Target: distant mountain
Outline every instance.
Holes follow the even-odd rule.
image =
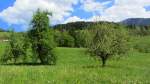
[[[131,18],[127,19],[120,22],[127,25],[132,25],[145,26],[149,26],[150,24],[150,18]]]

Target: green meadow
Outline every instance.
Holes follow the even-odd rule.
[[[132,49],[126,54],[120,58],[111,58],[107,63],[106,67],[102,68],[101,66],[101,62],[99,60],[92,57],[88,54],[86,53],[86,49],[84,48],[71,48],[59,47],[54,49],[55,54],[57,57],[57,64],[55,65],[4,65],[0,65],[0,84],[150,84],[150,53],[148,53],[138,52],[138,50]],[[132,38],[132,43],[129,44],[133,45],[131,44],[141,43],[148,40],[150,37],[146,37],[140,38],[142,37],[137,37],[133,39]],[[6,44],[7,43],[1,42],[0,45],[0,55],[2,56],[5,50]]]

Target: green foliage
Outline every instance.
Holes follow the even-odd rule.
[[[137,36],[146,36],[150,35],[150,26],[142,26],[134,25],[130,25],[128,26],[127,27],[127,28],[129,32],[130,35]]]
[[[74,47],[74,38],[67,33],[68,32],[64,32],[62,33],[63,39],[60,41],[62,42],[62,46],[73,47]]]
[[[147,44],[138,44],[133,47],[136,49],[140,52],[146,53],[150,53],[150,43],[145,43]]]
[[[91,36],[90,32],[86,29],[87,30],[82,30],[74,32],[76,33],[75,36],[75,41],[76,47],[85,47],[86,48],[88,43],[86,43],[90,41],[86,41],[90,39],[86,39],[91,37]]]
[[[27,48],[26,41],[24,41],[24,39],[23,34],[17,33],[16,33],[12,31],[10,36],[9,43],[8,44],[10,45],[8,45],[2,58],[1,59],[2,62],[5,63],[9,62],[14,63],[16,63],[19,58],[22,58],[26,56],[26,50]]]
[[[74,47],[74,43],[75,45],[74,40],[74,39],[71,35],[70,36],[68,32],[65,32],[55,31],[55,40],[58,46],[61,47]]]
[[[150,36],[134,36],[133,38],[132,36],[132,40],[130,44],[131,46],[132,44],[132,48],[142,53],[150,53]]]
[[[97,22],[88,22],[80,21],[82,22],[78,21],[80,22],[73,22],[65,24],[59,24],[55,26],[54,27],[55,30],[63,31],[67,31],[71,34],[70,35],[74,36],[75,31],[87,29],[87,27],[96,25],[97,23]],[[98,22],[98,24],[105,24],[108,25],[106,24],[111,25],[115,26],[119,24],[111,22],[99,21],[101,22]]]
[[[34,16],[33,14],[33,18],[31,22],[32,29],[31,27],[30,31],[28,31],[28,35],[31,41],[33,54],[34,54],[35,61],[37,61],[39,58],[41,62],[43,64],[55,64],[56,59],[55,56],[54,56],[52,51],[55,46],[53,35],[52,31],[49,28],[49,19],[47,15],[50,13],[44,11],[38,10],[37,11],[35,14]]]
[[[90,39],[89,42],[91,42],[88,46],[89,50],[92,54],[97,56],[102,59],[103,65],[101,66],[105,66],[106,60],[111,57],[116,55],[119,54],[125,53],[127,50],[127,41],[128,41],[126,37],[127,33],[126,35],[126,32],[121,30],[121,28],[114,28],[110,25],[102,25],[96,24],[98,25],[93,26],[90,33],[94,35],[90,35],[92,36],[86,39]]]
[[[58,33],[58,31],[63,32],[68,32],[68,35],[72,36],[74,39],[74,47],[85,47],[85,42],[84,44],[85,38],[83,38],[87,36],[86,35],[84,35],[88,33],[84,33],[88,30],[86,29],[91,29],[90,26],[94,26],[98,24],[101,25],[105,26],[109,26],[113,28],[119,28],[117,27],[128,28],[124,25],[111,22],[72,22],[74,23],[61,24],[54,26],[54,28],[57,32]],[[59,35],[61,36],[61,34],[58,34],[58,35],[55,36],[58,37],[59,37]],[[57,42],[59,45],[58,39]],[[69,47],[67,46],[62,46],[65,47]]]

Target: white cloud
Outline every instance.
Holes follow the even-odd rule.
[[[82,3],[81,8],[82,9],[87,12],[91,12],[96,13],[98,12],[100,15],[101,11],[102,13],[106,5],[110,3],[112,1],[99,2],[95,0],[81,0],[80,2]]]
[[[136,5],[141,6],[150,5],[150,0],[115,0],[115,5],[129,5],[127,6],[133,5],[131,6]]]
[[[73,17],[69,17],[67,20],[66,19],[64,23],[74,22],[79,21],[87,21],[84,19],[82,19],[76,16],[71,16]]]
[[[82,6],[83,9],[88,12],[94,12],[92,13],[99,12],[92,17],[85,21],[111,21],[118,22],[125,19],[130,18],[150,18],[150,11],[146,11],[145,6],[149,6],[150,4],[150,0],[115,0],[115,2],[113,6],[109,8],[106,8],[105,10],[106,5],[110,3],[113,0],[109,0],[105,2],[96,2],[96,0],[82,0],[83,5]]]
[[[16,0],[16,1],[12,7],[9,7],[1,12],[0,13],[0,18],[9,23],[10,24],[28,24],[30,21],[32,17],[32,15],[38,8],[50,11],[53,13],[52,22],[56,22],[57,20],[57,22],[65,20],[64,19],[64,17],[70,16],[70,15],[73,10],[72,4],[73,6],[73,4],[77,4],[78,0]]]
[[[101,20],[112,21],[118,22],[119,21],[129,18],[150,18],[150,13],[149,11],[145,11],[147,10],[143,7],[150,5],[150,0],[116,0],[114,5],[111,7],[105,10],[101,17]]]
[[[99,11],[103,9],[103,5],[100,3],[96,2],[93,0],[84,0],[80,2],[84,5],[81,6],[82,9],[88,12],[94,12]]]
[[[76,16],[70,17],[63,23],[67,23],[70,22],[83,21],[97,21],[101,19],[101,17],[97,16],[103,13],[105,8],[107,7],[105,6],[111,2],[111,0],[110,0],[103,2],[99,2],[95,0],[80,0],[81,5],[82,4],[80,8],[87,12],[89,12],[93,13],[94,16],[90,18],[85,19],[81,19],[81,18]]]

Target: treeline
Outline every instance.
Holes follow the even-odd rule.
[[[105,26],[109,26],[111,28],[118,28],[118,27],[126,30],[127,32],[128,30],[129,35],[134,36],[145,36],[150,35],[150,26],[145,26],[129,25],[125,25],[120,23],[106,22],[75,22],[71,23],[65,24],[60,24],[53,27],[53,28],[55,32],[55,38],[56,42],[59,47],[85,47],[85,44],[83,40],[84,39],[84,35],[83,37],[82,35],[84,31],[84,30],[88,30],[92,29],[92,26],[99,24],[101,27],[105,25]]]
[[[141,36],[145,36],[150,35],[150,26],[146,26],[132,25],[127,25],[126,27],[129,31],[130,35],[132,35],[137,36],[137,35]]]
[[[85,29],[90,26],[94,25],[98,23],[99,24],[112,24],[117,25],[117,23],[111,22],[102,21],[100,22],[88,22],[80,21],[78,22],[73,22],[65,24],[59,24],[54,26],[53,28],[61,31],[68,31],[81,30]]]
[[[84,38],[84,36],[82,36],[84,32],[84,30],[88,30],[92,28],[92,26],[97,25],[97,24],[109,26],[113,28],[121,27],[121,25],[116,23],[108,22],[75,22],[71,23],[65,24],[60,24],[53,27],[53,28],[55,32],[55,38],[56,42],[59,47],[85,47],[85,44],[83,40]]]

